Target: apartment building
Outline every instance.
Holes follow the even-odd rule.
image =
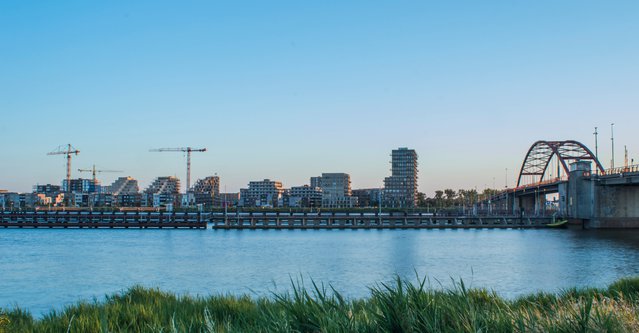
[[[382,190],[379,188],[371,188],[369,189],[356,189],[352,190],[352,196],[357,198],[358,202],[358,207],[377,207],[379,204]]]
[[[218,176],[210,176],[203,179],[197,180],[191,191],[195,204],[200,204],[206,207],[210,207],[215,206],[219,199],[220,189],[220,180]]]
[[[322,203],[322,191],[320,187],[314,187],[307,185],[297,186],[291,188],[288,192],[288,206],[293,207],[320,207]]]
[[[280,181],[272,181],[269,179],[265,179],[261,181],[250,181],[247,189],[240,189],[240,205],[248,207],[276,207],[281,205],[281,201],[284,190]]]
[[[66,193],[68,192],[77,193],[93,193],[100,192],[101,190],[100,182],[96,180],[92,179],[86,179],[80,178],[76,179],[70,179],[70,187],[66,179],[62,181],[62,191]]]
[[[240,200],[240,193],[238,192],[234,192],[230,193],[220,193],[218,197],[217,201],[215,204],[216,206],[227,207],[234,207],[238,205]]]
[[[127,195],[139,193],[139,188],[138,181],[131,177],[120,177],[114,181],[110,186],[105,187],[105,192],[111,194],[115,196],[123,195]]]
[[[418,156],[415,150],[406,148],[399,148],[392,151],[391,158],[391,176],[384,179],[384,185],[383,198],[384,206],[389,207],[396,207],[403,208],[416,206],[418,190]]]
[[[145,206],[149,206],[158,207],[165,206],[170,204],[175,206],[179,203],[180,181],[177,177],[170,176],[166,177],[157,177],[152,184],[145,190],[145,194],[143,198],[143,202]]]
[[[322,192],[322,207],[333,208],[348,208],[357,206],[357,198],[352,196],[351,187],[350,175],[345,173],[322,173],[321,177],[314,177],[315,179],[319,178],[320,187]]]

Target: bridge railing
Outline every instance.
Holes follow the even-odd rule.
[[[621,167],[606,169],[601,175],[605,176],[608,175],[618,174],[629,173],[634,173],[639,172],[639,164],[634,164],[636,165],[633,165]]]
[[[514,192],[522,190],[529,188],[541,187],[541,186],[553,184],[558,182],[567,180],[567,178],[565,177],[558,177],[534,183],[533,183],[521,185],[512,189],[509,189],[510,192]]]

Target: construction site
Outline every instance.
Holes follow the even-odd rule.
[[[180,180],[174,176],[165,176],[157,177],[146,189],[141,190],[137,180],[130,176],[119,177],[109,185],[103,185],[98,178],[98,174],[109,173],[123,173],[123,170],[99,169],[95,165],[87,169],[80,168],[76,169],[78,173],[90,173],[92,178],[72,178],[72,162],[74,157],[80,155],[80,151],[70,143],[46,154],[50,156],[63,156],[66,160],[66,177],[62,180],[61,185],[50,184],[42,185],[35,185],[32,192],[26,193],[18,193],[0,189],[0,207],[4,210],[20,210],[24,209],[47,210],[71,210],[116,207],[124,211],[128,208],[134,208],[138,211],[143,211],[147,208],[153,208],[170,211],[175,207],[211,207],[219,202],[215,200],[219,195],[219,177],[211,176],[200,180],[191,189],[191,152],[206,152],[206,148],[191,148],[193,147],[151,149],[150,152],[180,152],[186,154],[186,186],[182,194]]]
[[[231,207],[262,208],[315,208],[346,209],[360,207],[370,207],[409,208],[415,206],[417,194],[417,154],[413,149],[401,148],[392,151],[391,166],[392,175],[384,180],[386,189],[352,189],[350,175],[346,173],[323,173],[319,176],[309,177],[309,184],[285,188],[280,181],[267,179],[248,182],[248,187],[234,193],[220,193],[220,178],[217,174],[205,176],[191,184],[192,153],[205,153],[208,149],[188,147],[148,149],[152,153],[180,153],[186,160],[185,177],[182,182],[177,176],[158,176],[143,190],[137,179],[128,175],[119,177],[110,184],[102,184],[99,175],[124,173],[124,170],[100,168],[94,164],[89,168],[73,169],[72,164],[82,152],[69,143],[46,154],[50,156],[63,157],[65,161],[65,177],[60,184],[36,184],[31,192],[21,193],[0,190],[0,207],[4,211],[72,211],[76,210],[99,211],[117,210],[122,211],[207,211]],[[73,177],[74,171],[80,174],[90,174],[90,178]]]

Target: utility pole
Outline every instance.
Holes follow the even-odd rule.
[[[611,123],[611,135],[612,153],[611,164],[611,168],[614,168],[614,163],[615,159],[614,154],[614,123]]]

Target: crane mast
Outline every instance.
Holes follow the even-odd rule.
[[[186,152],[187,156],[187,160],[186,181],[186,188],[185,193],[189,194],[188,193],[190,189],[191,159],[191,152],[205,152],[208,150],[205,148],[200,148],[184,147],[179,148],[166,148],[150,149],[149,152]]]
[[[71,187],[70,183],[71,177],[71,163],[72,155],[77,155],[81,152],[75,148],[71,144],[67,144],[66,150],[64,150],[60,147],[55,151],[47,153],[47,155],[66,155],[67,162],[66,165],[66,178],[67,194],[71,193]]]

